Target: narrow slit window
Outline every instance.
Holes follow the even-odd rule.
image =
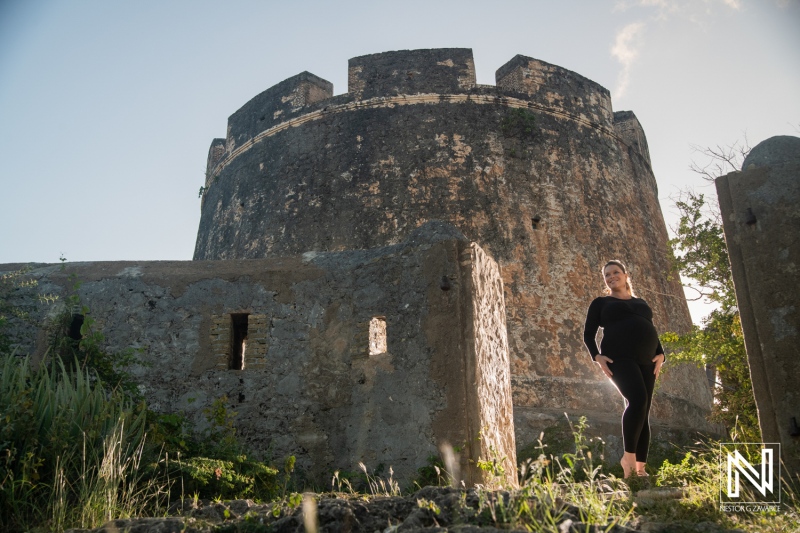
[[[369,331],[369,355],[377,355],[387,352],[387,346],[386,323],[385,317],[373,317],[370,322]]]
[[[83,314],[77,313],[72,313],[70,323],[67,329],[67,333],[68,337],[74,340],[80,341],[82,338],[81,329],[85,318]]]
[[[247,342],[248,322],[248,313],[238,313],[236,314],[231,314],[231,348],[228,368],[234,370],[243,370],[245,366],[245,355]]]

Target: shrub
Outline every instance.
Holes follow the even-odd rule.
[[[230,460],[226,460],[203,457],[193,457],[183,462],[178,463],[178,474],[182,477],[185,493],[196,495],[201,498],[210,499],[232,499],[247,498],[264,500],[268,501],[279,495],[278,470],[260,462],[247,460],[246,456],[240,456]]]
[[[132,458],[141,451],[144,423],[144,413],[118,393],[109,393],[87,372],[69,372],[61,363],[52,369],[42,368],[35,372],[28,359],[7,354],[0,356],[0,412],[3,416],[0,432],[0,526],[7,530],[22,529],[33,523],[53,521],[58,522],[78,520],[82,524],[94,523],[85,507],[97,490],[116,493],[124,481],[123,471],[132,465]],[[125,514],[127,504],[112,498],[116,513]],[[115,464],[116,471],[109,470]]]

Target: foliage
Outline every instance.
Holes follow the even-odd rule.
[[[68,371],[61,363],[52,369],[34,371],[28,359],[6,354],[0,360],[0,411],[3,417],[0,427],[0,525],[8,530],[23,529],[26,525],[56,519],[60,524],[70,512],[82,524],[96,523],[91,517],[97,506],[92,503],[103,494],[117,494],[125,479],[120,471],[131,466],[143,440],[144,414],[118,392],[109,393],[86,371]],[[125,514],[131,507],[124,502],[116,499],[112,501],[115,513]]]
[[[252,498],[268,500],[285,493],[294,467],[294,456],[287,459],[285,475],[282,486],[278,479],[278,470],[263,462],[249,459],[236,437],[235,419],[236,413],[227,408],[228,399],[225,395],[215,400],[203,411],[206,421],[205,429],[198,431],[190,420],[182,413],[157,414],[149,411],[148,427],[152,442],[174,459],[170,462],[153,463],[154,477],[168,477],[180,483],[182,493],[194,494],[200,498],[209,499],[232,498]]]
[[[593,466],[604,465],[603,461],[605,457],[605,442],[599,437],[588,437],[585,433],[589,426],[585,416],[580,417],[575,425],[565,414],[565,423],[549,427],[539,435],[537,441],[526,446],[519,450],[517,456],[519,461],[522,465],[533,463],[545,456],[551,457],[557,463],[550,465],[549,475],[554,476],[556,472],[552,469],[559,464],[566,466],[571,476],[580,481],[584,481],[587,468],[591,471],[595,468],[588,468],[587,460],[591,460]],[[610,469],[615,470],[619,465],[612,465]],[[618,474],[623,474],[620,466]]]
[[[559,453],[547,453],[549,446],[543,442],[544,432],[539,436],[538,445],[539,454],[523,461],[519,469],[520,488],[517,493],[512,493],[506,505],[498,506],[506,520],[511,519],[511,525],[523,526],[533,530],[558,530],[557,524],[564,520],[565,511],[576,512],[580,514],[571,519],[590,524],[597,524],[604,528],[626,523],[631,518],[633,507],[623,491],[626,485],[616,477],[603,473],[602,452],[597,457],[593,452],[598,444],[585,435],[588,425],[585,417],[581,417],[575,425],[567,418],[571,434],[571,443],[568,450],[558,445]],[[498,512],[489,512],[494,519]]]
[[[246,456],[242,455],[229,460],[225,460],[205,457],[193,457],[177,463],[178,468],[177,473],[182,479],[184,493],[195,494],[202,498],[213,498],[230,499],[253,498],[264,500],[269,500],[277,496],[279,489],[277,481],[278,470],[268,466],[261,462],[248,460]]]
[[[486,496],[482,501],[480,515],[487,519],[484,524],[533,530],[560,530],[567,511],[585,524],[597,524],[604,530],[614,524],[631,526],[633,522],[669,523],[669,531],[721,530],[727,528],[739,528],[745,531],[786,531],[796,527],[800,510],[797,488],[789,478],[784,478],[782,486],[783,503],[779,512],[769,511],[750,511],[743,513],[725,513],[720,510],[719,499],[719,442],[710,440],[682,448],[682,458],[673,463],[666,459],[650,478],[631,478],[623,480],[603,473],[603,466],[595,464],[584,434],[585,420],[572,426],[574,447],[573,464],[581,464],[582,477],[578,475],[562,455],[546,454],[547,445],[539,440],[540,456],[525,460],[520,468],[520,489],[509,492],[506,498]],[[640,490],[649,489],[652,483],[664,488],[675,487],[678,496],[647,501],[638,497]]]
[[[334,492],[354,495],[367,492],[373,496],[400,496],[402,491],[399,484],[393,477],[394,471],[390,465],[388,472],[390,477],[384,478],[384,465],[380,464],[371,474],[364,462],[359,462],[360,472],[342,471],[338,470],[334,472],[331,482],[331,488]],[[411,483],[412,490],[421,488],[418,479]]]
[[[660,486],[670,486],[674,487],[683,486],[687,486],[701,482],[708,476],[709,472],[703,470],[700,463],[695,455],[692,451],[687,451],[682,460],[678,463],[673,464],[668,460],[664,461],[658,471],[656,478],[656,483]]]
[[[730,271],[729,259],[723,231],[721,218],[718,210],[709,207],[703,194],[686,191],[675,203],[680,215],[679,223],[675,231],[676,236],[669,241],[673,254],[673,262],[675,269],[695,282],[697,295],[719,304],[725,312],[736,306],[735,294]]]
[[[236,438],[235,418],[237,413],[228,409],[228,397],[224,395],[212,401],[210,406],[203,409],[205,424],[203,430],[198,430],[190,419],[182,412],[158,413],[148,411],[148,431],[151,441],[155,442],[166,452],[173,456],[180,455],[186,457],[198,456],[227,460],[234,460],[246,454]]]
[[[477,461],[476,466],[485,473],[487,478],[491,480],[491,484],[494,485],[505,477],[506,471],[503,464],[507,458],[505,456],[501,457],[493,446],[490,449],[491,457],[487,458],[482,458]]]
[[[668,499],[645,507],[640,507],[640,512],[645,519],[655,521],[672,523],[676,531],[697,531],[699,522],[712,522],[722,527],[757,532],[770,531],[775,533],[790,530],[795,532],[798,521],[798,493],[796,485],[788,476],[781,480],[782,503],[778,512],[770,511],[747,510],[743,512],[723,512],[720,508],[720,441],[709,440],[705,442],[698,442],[684,450],[684,458],[673,464],[665,460],[654,477],[658,487],[674,487],[682,489],[680,498]],[[742,491],[748,490],[743,486]]]
[[[427,486],[448,486],[450,481],[445,474],[443,460],[437,455],[430,455],[427,460],[427,464],[417,469],[417,473],[416,477],[412,483],[412,487],[421,488]]]
[[[719,376],[711,418],[725,426],[730,434],[735,426],[739,428],[739,438],[754,442],[761,441],[756,408],[749,374],[749,370],[724,236],[718,212],[708,209],[703,195],[687,191],[676,203],[681,216],[674,238],[670,240],[676,271],[697,283],[695,289],[699,295],[721,306],[703,319],[702,327],[694,326],[686,335],[668,331],[662,335],[662,341],[671,351],[670,359],[675,362],[688,362],[701,366],[707,365],[715,368]]]
[[[156,443],[164,453],[174,457],[181,456],[187,457],[198,454],[199,443],[193,432],[193,423],[182,413],[158,413],[148,410],[148,432],[151,442]]]
[[[244,497],[269,499],[278,495],[277,470],[262,462],[249,460],[235,436],[234,413],[227,408],[227,396],[216,399],[204,412],[207,424],[199,432],[183,413],[157,414],[147,409],[128,367],[138,362],[136,350],[107,351],[105,338],[88,308],[82,304],[76,293],[81,285],[73,278],[73,294],[65,298],[62,310],[44,324],[49,342],[44,363],[35,369],[28,360],[10,353],[6,343],[0,353],[0,527],[4,531],[26,530],[33,526],[59,531],[69,527],[95,527],[113,518],[156,513],[167,503],[172,485],[209,497]],[[31,320],[25,311],[36,300],[29,290],[37,285],[25,279],[26,269],[5,275],[0,282],[0,306],[5,310],[3,317]],[[145,428],[150,432],[150,439],[144,440]]]
[[[624,480],[605,474],[593,462],[590,451],[584,448],[589,441],[583,433],[588,427],[585,422],[572,424],[572,452],[583,464],[582,481],[577,480],[575,470],[567,466],[560,456],[545,453],[546,445],[540,442],[541,456],[524,462],[518,487],[505,487],[501,490],[489,490],[480,486],[473,489],[437,488],[426,487],[407,497],[404,504],[385,497],[389,493],[352,494],[359,507],[374,516],[407,505],[412,508],[404,527],[410,522],[418,529],[464,530],[484,527],[496,530],[558,531],[615,531],[617,527],[677,532],[738,530],[751,532],[795,530],[798,518],[797,491],[787,483],[783,489],[784,502],[779,511],[751,511],[725,514],[719,507],[718,442],[699,443],[684,449],[675,463],[665,462],[651,478],[631,478]],[[294,493],[259,513],[241,521],[219,525],[220,531],[268,531],[277,526],[276,522],[292,515],[299,518],[297,510],[303,501],[299,494]],[[342,523],[333,520],[329,507],[321,529],[327,530]],[[389,519],[387,531],[399,529],[394,520],[403,518],[395,515]],[[655,490],[642,490],[652,488],[653,479],[658,486]],[[667,497],[654,496],[665,490]]]
[[[718,376],[715,389],[715,399],[711,416],[712,421],[723,424],[731,437],[747,441],[757,442],[761,440],[760,432],[740,320],[719,209],[709,205],[704,196],[690,190],[682,193],[675,203],[680,215],[678,226],[674,229],[675,237],[669,241],[674,271],[692,281],[687,287],[695,292],[697,299],[704,298],[718,307],[702,320],[702,327],[695,326],[685,334],[667,332],[662,335],[662,343],[671,350],[670,360],[674,362],[687,362],[711,368]],[[749,151],[746,141],[743,145],[736,144],[726,147],[709,148],[701,151],[710,161],[706,164],[693,164],[692,169],[708,182],[724,173],[739,169],[742,161]]]
[[[500,125],[502,133],[506,136],[524,139],[534,139],[538,131],[538,127],[535,116],[530,110],[519,108],[514,108],[507,111],[501,120]]]
[[[119,390],[132,399],[141,401],[141,396],[136,382],[126,369],[138,361],[138,351],[130,347],[120,352],[108,352],[105,347],[105,337],[98,327],[88,307],[82,304],[76,293],[65,298],[65,306],[46,326],[49,344],[45,358],[47,366],[52,369],[62,365],[66,368],[87,372],[98,379],[108,391]],[[80,324],[79,335],[75,335],[74,329],[76,324]],[[73,280],[75,292],[81,284]]]
[[[384,479],[377,473],[370,475],[367,468],[363,462],[359,462],[359,466],[362,470],[366,478],[370,493],[373,495],[399,496],[401,492],[399,485],[393,478],[393,467],[389,467],[389,479]]]
[[[208,426],[203,432],[199,448],[199,453],[221,458],[235,458],[242,455],[243,451],[236,437],[236,430],[234,420],[237,413],[227,409],[228,397],[225,395],[213,401],[211,405],[203,410]]]

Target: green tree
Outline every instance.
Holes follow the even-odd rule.
[[[675,237],[669,241],[673,256],[673,268],[691,283],[686,286],[696,293],[696,299],[704,298],[718,307],[703,319],[701,326],[694,325],[690,332],[682,335],[672,332],[665,333],[661,339],[672,351],[671,360],[678,362],[689,362],[709,368],[716,375],[715,396],[711,419],[724,425],[732,439],[747,442],[759,442],[761,437],[740,320],[720,214],[716,202],[709,203],[702,194],[690,190],[683,191],[675,203],[680,215],[678,226],[674,229]],[[708,181],[733,170],[738,170],[749,149],[746,143],[699,150],[709,162],[703,165],[692,164],[691,169]]]

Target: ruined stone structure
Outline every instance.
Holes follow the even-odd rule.
[[[668,279],[667,233],[659,205],[644,132],[633,112],[613,112],[608,90],[571,71],[529,57],[517,56],[496,71],[496,86],[476,85],[472,52],[468,49],[437,49],[389,52],[350,59],[347,93],[333,97],[332,84],[306,71],[262,92],[230,117],[226,137],[212,141],[195,254],[196,260],[256,258],[316,251],[366,249],[398,243],[427,220],[448,221],[487,251],[500,265],[505,291],[517,442],[521,445],[534,441],[542,430],[569,416],[585,415],[614,448],[623,400],[591,361],[581,341],[586,306],[603,289],[600,268],[607,259],[618,258],[629,264],[637,291],[652,306],[658,330],[684,331],[692,324],[678,279]],[[663,438],[672,430],[711,430],[705,419],[711,404],[711,393],[703,371],[690,367],[671,367],[662,382],[653,406],[655,436]]]
[[[800,235],[800,137],[781,136],[768,139],[754,147],[743,163],[742,171],[731,173],[715,180],[729,255],[763,441],[780,443],[782,457],[790,472],[800,476],[800,395],[795,381],[800,375],[800,250],[797,240]]]
[[[478,247],[447,225],[431,223],[413,233],[405,243],[366,251],[324,253],[255,260],[73,263],[63,270],[60,265],[40,266],[30,273],[43,292],[64,296],[72,292],[72,275],[82,281],[77,293],[105,334],[110,351],[139,347],[143,364],[133,368],[152,409],[161,412],[182,412],[202,427],[206,420],[202,411],[224,395],[236,417],[237,437],[260,458],[279,462],[295,454],[300,473],[318,486],[328,486],[334,470],[356,471],[361,461],[372,471],[382,465],[405,487],[446,442],[458,449],[461,477],[468,486],[498,482],[476,466],[479,459],[501,458],[506,473],[502,483],[516,483],[516,461],[503,288],[497,264]],[[41,360],[48,342],[41,331],[35,355]]]
[[[679,282],[668,278],[667,236],[643,130],[633,112],[612,112],[609,91],[576,73],[519,55],[497,70],[497,86],[477,86],[471,49],[441,49],[379,53],[350,59],[348,92],[334,97],[331,84],[305,71],[259,94],[230,117],[227,136],[211,144],[194,262],[99,263],[41,266],[32,273],[45,293],[68,294],[70,273],[84,281],[78,292],[108,337],[110,350],[139,346],[147,364],[135,369],[153,406],[160,411],[182,411],[201,423],[203,409],[225,394],[236,413],[237,430],[250,448],[267,459],[296,455],[303,470],[318,482],[335,469],[355,470],[359,462],[390,467],[407,482],[443,442],[459,447],[464,482],[487,482],[475,461],[495,457],[504,461],[507,481],[513,482],[516,449],[536,441],[542,431],[585,414],[594,434],[605,437],[609,451],[621,453],[619,421],[623,400],[587,354],[581,338],[586,308],[603,287],[600,268],[608,258],[622,259],[629,265],[638,293],[650,302],[658,330],[686,331],[691,322]],[[671,365],[661,381],[653,406],[654,437],[663,440],[715,429],[706,422],[712,398],[703,370]],[[41,357],[47,342],[42,332],[35,349]]]

